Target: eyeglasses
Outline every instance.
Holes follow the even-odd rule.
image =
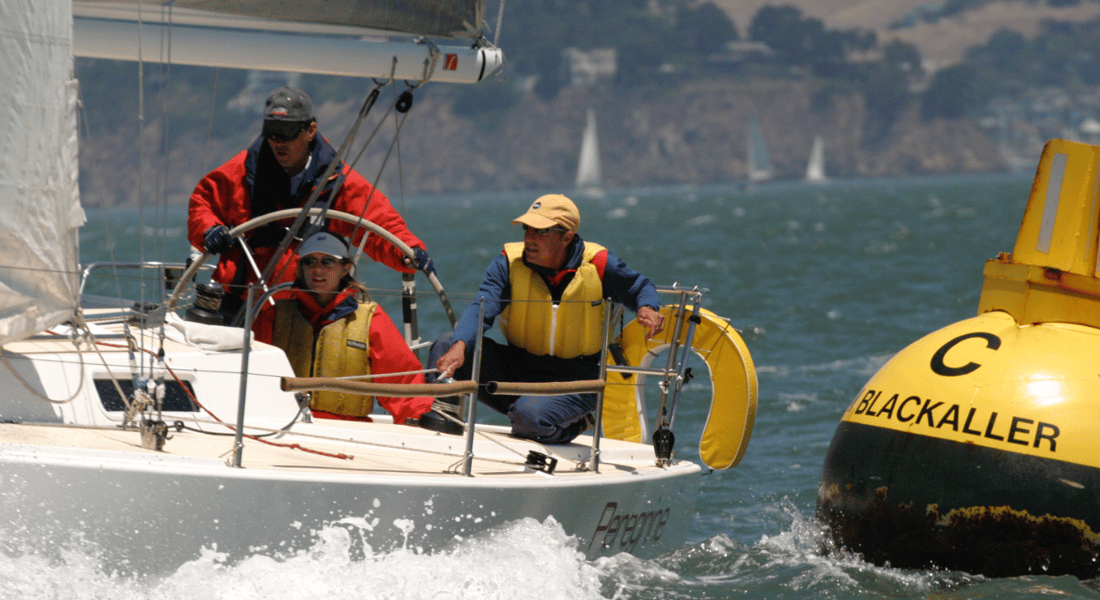
[[[301,264],[305,267],[310,268],[317,266],[319,262],[324,268],[331,268],[334,266],[343,262],[344,260],[333,257],[325,257],[321,258],[313,257],[305,257],[300,259]]]
[[[553,232],[562,233],[568,232],[568,230],[562,227],[554,227],[539,229],[531,227],[525,224],[522,226],[525,233],[530,231],[539,236],[544,237],[549,235]]]
[[[282,143],[288,142],[297,138],[308,126],[310,122],[294,122],[269,120],[264,122],[263,131],[263,137],[271,141]]]

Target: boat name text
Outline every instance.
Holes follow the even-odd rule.
[[[868,389],[855,407],[853,414],[897,420],[901,423],[910,423],[940,429],[947,426],[954,431],[1002,442],[1056,451],[1056,439],[1060,433],[1060,428],[1054,424],[1016,416],[1004,419],[995,411],[981,411],[974,407],[965,410],[958,404],[951,404],[917,396]]]
[[[590,540],[589,550],[602,533],[601,547],[605,549],[618,545],[620,550],[630,553],[638,546],[659,541],[670,516],[671,507],[644,512],[619,515],[617,502],[608,502],[605,506],[602,514]]]

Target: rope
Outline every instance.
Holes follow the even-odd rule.
[[[355,457],[351,455],[329,453],[300,446],[299,444],[285,444],[266,440],[250,434],[245,433],[243,436],[255,441],[277,447],[282,447],[339,459],[351,460]],[[238,431],[235,426],[224,421],[203,405],[191,391],[188,386],[182,385],[182,381],[170,366],[165,363],[164,367],[177,383],[180,383],[180,387],[196,405],[217,422],[234,432]],[[109,347],[123,347],[120,345],[104,342],[96,342]],[[150,350],[142,348],[140,350],[150,354],[154,354]]]
[[[54,400],[39,392],[30,385],[14,368],[9,362],[6,356],[6,352],[0,345],[0,359],[7,368],[12,374],[23,386],[28,391],[35,397],[50,404],[59,405],[68,403],[72,401],[79,395],[83,388],[84,376],[84,360],[80,361],[81,368],[80,379],[80,384],[75,392],[69,398],[62,400]],[[79,347],[77,346],[78,353],[80,353]]]

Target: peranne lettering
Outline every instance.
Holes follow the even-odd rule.
[[[636,546],[659,541],[671,511],[670,507],[644,512],[618,515],[618,502],[607,502],[589,544],[590,549],[602,532],[603,538],[601,544],[603,548],[611,548],[617,544],[621,550],[632,553]]]
[[[922,424],[938,429],[948,426],[954,431],[1002,442],[1048,449],[1051,453],[1056,452],[1056,439],[1060,433],[1060,428],[1054,424],[1016,416],[1005,417],[994,411],[985,412],[971,406],[962,419],[962,408],[957,404],[952,404],[941,410],[947,403],[913,395],[893,394],[880,404],[884,391],[868,389],[855,408],[854,414],[896,420],[902,423]]]

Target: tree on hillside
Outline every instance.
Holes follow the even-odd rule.
[[[780,61],[790,66],[807,67],[818,76],[837,77],[846,74],[847,53],[851,50],[866,50],[874,46],[876,42],[873,32],[827,30],[821,20],[812,18],[803,18],[800,9],[792,6],[765,6],[758,11],[750,24],[749,39],[766,43],[777,55]]]
[[[749,36],[751,40],[763,42],[775,51],[783,62],[794,65],[804,65],[808,63],[817,38],[824,29],[820,21],[813,19],[803,19],[799,8],[786,6],[766,6],[761,8],[754,17],[749,28]]]
[[[677,41],[698,55],[705,56],[718,52],[728,42],[737,40],[739,36],[735,25],[725,12],[709,1],[694,7],[683,5],[677,9],[676,23]]]
[[[978,68],[966,63],[947,68],[937,72],[922,99],[921,108],[922,117],[928,119],[939,117],[950,119],[959,119],[965,117],[971,111],[979,108],[987,102],[991,93],[989,86],[984,84]]]
[[[899,69],[907,73],[917,74],[923,72],[922,63],[922,59],[918,50],[913,44],[898,40],[894,40],[884,48],[884,62],[888,67]]]
[[[899,69],[890,67],[881,63],[871,63],[864,67],[859,83],[867,111],[867,118],[865,122],[865,132],[870,140],[874,140],[886,135],[908,105],[910,98],[907,75]]]

